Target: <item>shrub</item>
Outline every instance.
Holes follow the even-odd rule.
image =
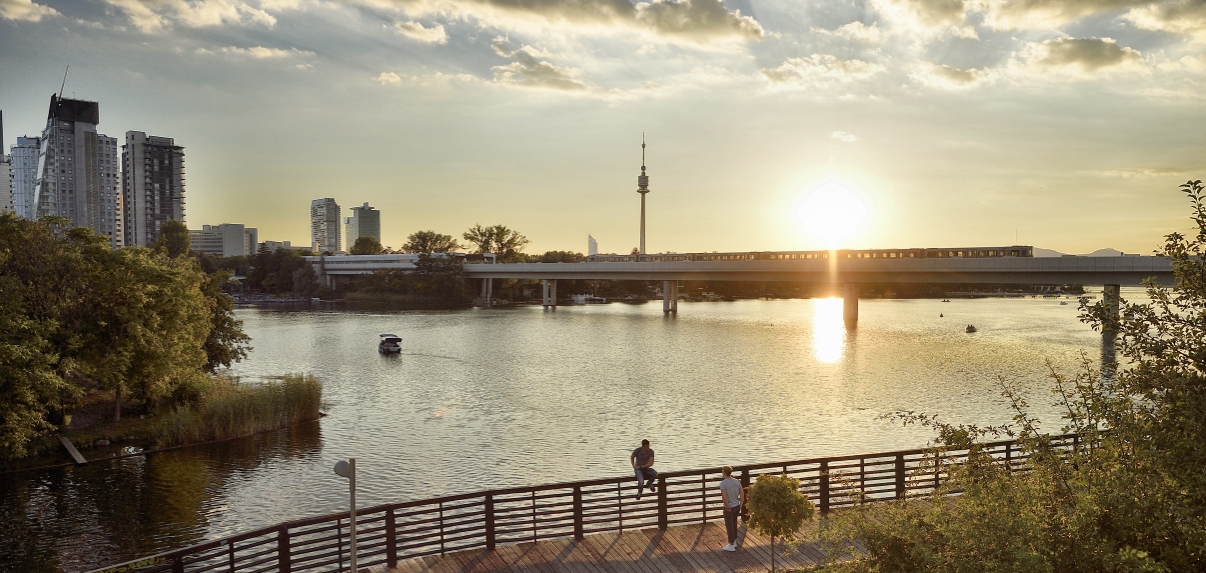
[[[152,437],[157,448],[199,443],[245,436],[317,419],[322,405],[322,385],[313,375],[294,374],[257,384],[241,384],[228,377],[217,377],[197,401],[177,408],[162,417],[153,430]]]

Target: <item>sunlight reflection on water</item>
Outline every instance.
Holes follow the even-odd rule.
[[[816,360],[821,363],[830,364],[838,362],[842,359],[847,334],[843,319],[843,299],[837,298],[826,298],[822,299],[813,299],[814,307],[814,314],[812,322],[813,330],[812,334]]]

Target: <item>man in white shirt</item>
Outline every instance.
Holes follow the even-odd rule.
[[[723,551],[733,552],[737,549],[736,545],[738,534],[737,518],[740,516],[743,496],[743,490],[740,482],[731,476],[733,469],[729,466],[724,466],[722,470],[723,478],[718,485],[721,493],[723,506],[723,514],[727,532],[728,544],[722,547]]]

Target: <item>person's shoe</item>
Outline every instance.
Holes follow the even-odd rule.
[[[728,552],[735,552],[737,549],[735,545],[731,543],[722,547],[722,550]]]
[[[649,489],[651,492],[655,492],[657,491],[657,487],[658,486],[650,484],[652,485],[649,485]]]
[[[639,501],[641,498],[641,491],[638,491],[636,495],[635,499]]]

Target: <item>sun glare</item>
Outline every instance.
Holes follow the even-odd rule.
[[[867,214],[866,206],[855,192],[834,183],[828,183],[814,190],[797,210],[797,218],[806,231],[824,241],[829,248],[838,248],[840,242],[849,238],[861,230],[865,222]]]

